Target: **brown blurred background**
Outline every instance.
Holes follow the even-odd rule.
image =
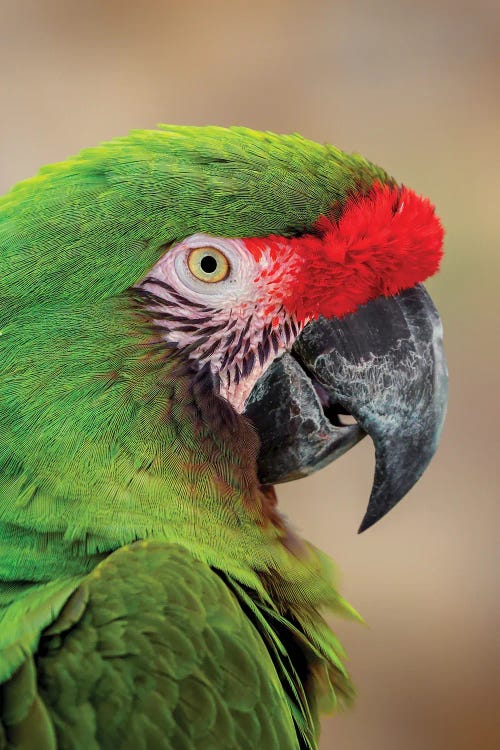
[[[197,124],[240,124],[277,131],[298,131],[308,137],[360,152],[435,201],[447,231],[446,257],[441,274],[428,285],[444,321],[451,379],[449,415],[438,455],[420,483],[388,518],[362,536],[355,535],[371,488],[374,455],[368,441],[320,474],[280,490],[281,504],[297,527],[309,538],[332,554],[342,572],[343,592],[365,617],[369,628],[341,622],[339,626],[360,696],[353,711],[325,722],[321,750],[466,750],[500,748],[500,692],[498,554],[499,503],[498,498],[498,286],[500,273],[498,152],[499,148],[499,4],[495,1],[386,0],[339,2],[224,1],[112,0],[0,0],[1,190],[36,171],[40,165],[63,158],[86,146],[138,127],[152,127],[158,122]]]

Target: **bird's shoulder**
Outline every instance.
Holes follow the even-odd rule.
[[[36,653],[29,657],[2,688],[12,710],[2,717],[4,738],[20,747],[33,747],[33,731],[38,731],[37,746],[73,748],[152,748],[176,750],[251,748],[298,748],[298,741],[287,697],[268,651],[260,635],[223,579],[206,564],[195,559],[183,545],[145,540],[117,550],[96,567],[75,590],[51,626],[43,631]]]

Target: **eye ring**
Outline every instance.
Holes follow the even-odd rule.
[[[199,280],[209,283],[215,283],[226,279],[230,271],[230,264],[228,258],[219,249],[209,246],[204,246],[193,249],[189,254],[187,261],[188,267],[193,276]]]

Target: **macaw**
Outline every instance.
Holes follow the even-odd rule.
[[[377,450],[374,484],[361,530],[370,527],[403,497],[422,474],[436,449],[446,407],[446,371],[440,319],[422,283],[439,269],[444,231],[431,203],[364,158],[293,135],[278,135],[241,128],[160,126],[157,130],[140,130],[87,150],[14,186],[0,202],[0,749],[312,750],[318,746],[319,714],[351,701],[353,690],[339,643],[324,617],[329,613],[357,617],[338,592],[330,559],[296,533],[282,514],[272,485],[307,475],[343,454],[368,433]]]

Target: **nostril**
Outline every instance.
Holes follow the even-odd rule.
[[[330,406],[330,397],[327,390],[312,376],[310,374],[312,384],[321,404],[324,411]]]
[[[334,402],[327,405],[328,406],[323,405],[323,411],[325,416],[332,425],[337,427],[357,425],[356,419],[350,414],[346,412],[344,408],[338,402]]]
[[[337,427],[344,426],[356,425],[357,423],[356,419],[337,401],[332,401],[331,397],[327,390],[316,380],[312,380],[313,385],[322,407],[324,415],[332,425]]]

